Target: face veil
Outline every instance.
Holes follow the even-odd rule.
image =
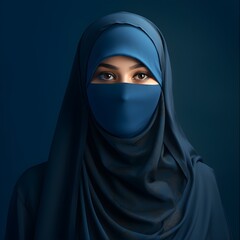
[[[136,135],[143,131],[147,126],[156,109],[161,93],[162,76],[159,62],[159,58],[155,46],[149,37],[141,30],[133,26],[129,26],[125,24],[125,25],[112,26],[103,32],[96,40],[93,47],[88,61],[87,76],[87,92],[90,109],[98,123],[106,130],[116,136],[128,138]],[[157,84],[153,85],[134,83],[106,84],[106,81],[102,81],[98,84],[91,83],[91,80],[99,64],[106,59],[115,56],[122,56],[129,57],[138,61],[138,63],[146,67],[150,73],[149,75],[153,76]]]
[[[155,25],[143,17],[132,13],[120,12],[105,16],[91,24],[82,35],[76,53],[70,78],[59,117],[45,173],[36,223],[35,240],[72,239],[82,239],[86,240],[102,239],[127,240],[144,239],[149,240],[164,239],[183,240],[222,239],[228,239],[228,235],[214,176],[212,170],[203,163],[185,136],[176,119],[175,115],[172,92],[172,80],[170,63],[166,43],[161,33]],[[152,44],[157,54],[157,60],[153,62],[161,69],[161,93],[155,112],[145,128],[138,134],[128,138],[113,136],[97,125],[92,117],[87,94],[88,76],[87,72],[90,55],[95,43],[105,31],[121,26],[127,26],[134,29],[138,29]]]

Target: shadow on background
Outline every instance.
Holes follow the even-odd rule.
[[[50,1],[10,0],[0,2],[0,138],[0,156],[1,160],[0,173],[0,239],[3,239],[9,200],[15,182],[25,169],[33,165],[47,160],[49,150],[58,115],[70,72],[77,44],[83,30],[93,20],[108,13],[121,10],[134,12],[147,17],[151,20],[162,30],[168,45],[173,71],[175,104],[178,117],[186,134],[195,148],[204,159],[215,171],[224,207],[233,239],[239,239],[239,121],[239,4],[238,0],[200,1],[182,1],[126,0],[116,1],[104,0],[100,1],[89,0],[83,3],[75,0],[63,1]]]

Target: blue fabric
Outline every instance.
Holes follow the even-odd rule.
[[[47,163],[43,166],[34,168],[22,176],[15,189],[10,209],[6,238],[8,240],[56,240],[60,239],[71,240],[211,240],[229,240],[229,234],[213,170],[206,165],[187,139],[176,118],[173,101],[171,68],[166,43],[161,33],[155,25],[145,18],[135,14],[124,12],[119,12],[100,18],[88,27],[83,34],[79,43],[70,78],[61,110]],[[155,111],[149,122],[142,132],[130,138],[123,138],[110,134],[98,125],[92,117],[87,94],[88,68],[93,72],[101,58],[95,61],[89,60],[94,45],[104,32],[119,26],[127,26],[133,29],[138,29],[150,39],[155,47],[150,47],[153,57],[157,51],[156,62],[147,61],[146,64],[154,74],[154,66],[161,70],[161,81],[162,91]],[[105,42],[106,46],[112,42]],[[144,54],[141,60],[146,59]]]
[[[138,28],[132,26],[124,25],[117,26],[111,27],[102,33],[101,34],[96,41],[91,51],[88,63],[87,75],[87,79],[88,85],[95,71],[98,64],[106,58],[119,55],[132,57],[138,60],[144,64],[148,68],[160,85],[162,84],[162,75],[159,63],[159,58],[155,47],[151,39],[142,31]]]
[[[162,84],[162,75],[159,63],[159,58],[155,47],[151,39],[140,29],[129,25],[120,25],[111,27],[101,33],[94,44],[89,58],[87,72],[87,91],[90,107],[97,122],[107,131],[115,136],[127,138],[128,137],[132,137],[140,133],[146,128],[156,108],[161,92],[161,88],[157,85],[149,86],[145,85],[139,86],[136,84],[114,84],[114,86],[109,86],[109,84],[91,84],[90,82],[97,67],[104,59],[114,56],[126,56],[134,58],[138,60],[146,66],[160,85]]]
[[[88,92],[88,97],[91,109],[96,120],[106,131],[115,136],[122,137],[126,138],[135,136],[143,131],[147,127],[154,112],[158,103],[161,91],[160,85],[128,84],[130,83],[115,83],[113,84],[89,84],[87,92]]]

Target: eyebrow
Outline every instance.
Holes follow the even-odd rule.
[[[134,65],[129,68],[130,69],[134,69],[138,68],[145,67],[142,63],[138,63]]]
[[[113,65],[105,63],[101,63],[97,66],[100,67],[104,67],[115,70],[118,70],[119,68]],[[134,65],[128,68],[130,69],[130,70],[142,67],[146,67],[141,63],[138,63]]]

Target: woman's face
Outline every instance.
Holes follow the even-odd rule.
[[[158,82],[154,78],[149,70],[142,63],[135,59],[130,57],[122,56],[113,56],[115,57],[110,57],[102,61],[98,66],[90,83],[102,84],[125,83],[139,84],[152,85],[158,85]]]

